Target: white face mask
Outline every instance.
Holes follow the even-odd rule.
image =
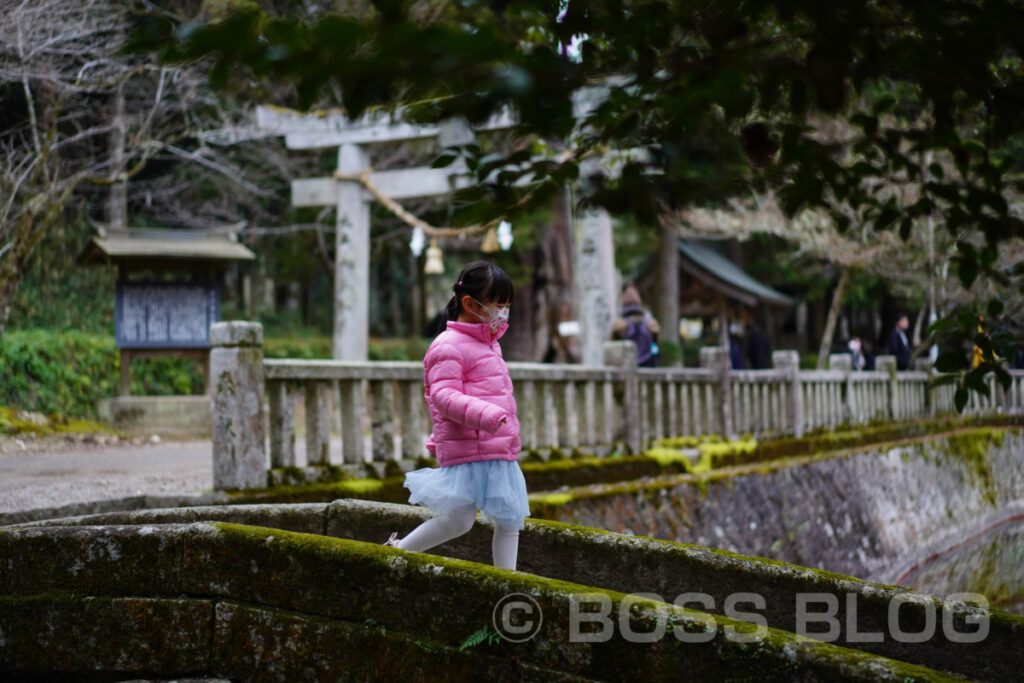
[[[474,298],[473,301],[483,308],[489,314],[486,316],[474,312],[473,314],[488,324],[489,329],[496,334],[508,326],[510,306],[506,305],[503,306],[489,307],[481,303]]]

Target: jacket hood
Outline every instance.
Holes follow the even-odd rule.
[[[487,323],[471,323],[454,321],[448,320],[446,329],[459,332],[475,338],[482,342],[487,343],[500,339],[507,330],[507,324],[496,332],[492,332]]]

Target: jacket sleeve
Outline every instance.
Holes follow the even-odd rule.
[[[483,399],[466,394],[463,387],[463,359],[457,349],[448,345],[440,346],[427,360],[427,378],[429,383],[430,399],[437,410],[447,418],[464,425],[493,434],[498,431],[502,419],[510,417],[508,412],[499,406]]]

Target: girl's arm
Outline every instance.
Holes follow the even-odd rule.
[[[506,410],[486,400],[465,394],[463,387],[463,372],[461,356],[457,350],[448,346],[442,346],[429,362],[427,372],[431,400],[440,413],[453,421],[493,434],[509,416]]]

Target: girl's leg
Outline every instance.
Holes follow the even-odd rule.
[[[517,528],[504,526],[496,523],[492,540],[492,549],[493,563],[495,567],[515,570],[517,562],[519,532]]]
[[[472,527],[476,516],[476,510],[474,506],[470,505],[455,509],[444,515],[432,518],[423,523],[398,542],[397,547],[406,550],[420,552],[462,535],[469,531]]]

